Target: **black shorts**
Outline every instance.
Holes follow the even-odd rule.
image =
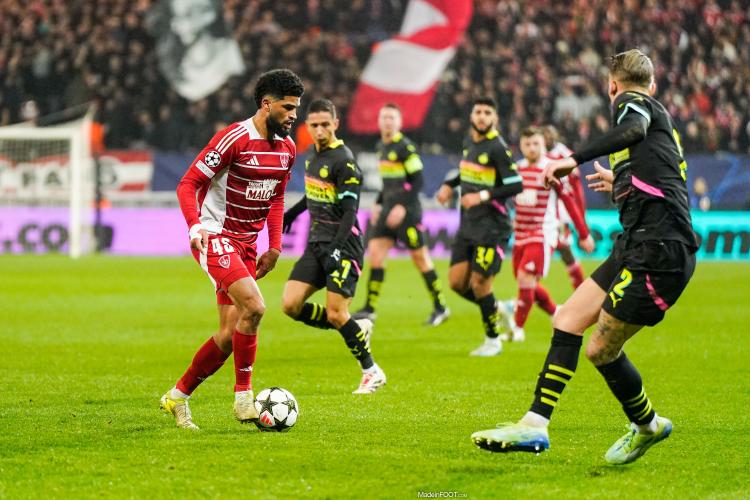
[[[602,309],[616,318],[629,324],[653,326],[660,322],[664,317],[666,310],[675,303],[687,285],[695,269],[696,261],[693,251],[686,245],[678,241],[645,241],[631,244],[627,249],[621,249],[616,245],[608,259],[590,275],[594,282],[607,293]]]
[[[471,271],[478,273],[486,277],[493,276],[499,273],[502,262],[505,257],[505,247],[507,249],[508,239],[499,237],[488,239],[479,244],[463,236],[459,232],[454,239],[451,249],[451,257],[450,266],[467,261],[471,263]]]
[[[288,280],[300,281],[312,285],[318,289],[325,287],[328,291],[336,293],[345,297],[354,297],[358,280],[361,273],[364,252],[362,245],[346,244],[342,250],[342,254],[338,268],[330,273],[326,272],[323,265],[327,256],[326,252],[331,242],[309,242],[303,254],[295,264]]]
[[[371,239],[376,238],[387,238],[396,241],[401,241],[409,250],[415,250],[420,248],[425,245],[424,233],[424,229],[421,223],[421,207],[417,206],[406,206],[406,215],[401,225],[396,228],[389,228],[385,223],[391,207],[384,207],[376,223],[372,229],[369,236]]]

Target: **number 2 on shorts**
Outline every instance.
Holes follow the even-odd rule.
[[[490,247],[477,246],[477,256],[476,261],[483,269],[487,270],[493,262],[495,253],[495,248]]]
[[[615,308],[618,302],[622,300],[625,292],[624,289],[629,286],[632,281],[632,274],[627,268],[623,268],[623,269],[620,275],[621,282],[614,286],[612,290],[609,294],[612,301],[612,307]]]

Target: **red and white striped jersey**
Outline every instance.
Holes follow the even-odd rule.
[[[585,215],[585,197],[580,170],[577,166],[571,172],[568,176],[561,178],[563,189],[574,196],[576,203],[582,215]],[[566,145],[560,142],[556,142],[552,148],[547,154],[547,157],[554,160],[566,158],[572,155],[573,151],[569,149]],[[561,222],[568,224],[572,221],[563,203],[559,200],[558,207]]]
[[[548,157],[543,157],[536,163],[530,164],[525,158],[517,162],[518,172],[522,179],[523,191],[515,197],[516,208],[514,221],[515,245],[519,246],[531,243],[542,243],[553,247],[557,245],[559,226],[558,199],[562,200],[568,210],[581,238],[587,237],[589,232],[575,204],[574,198],[559,187],[552,189],[544,188],[544,169],[549,161]]]
[[[296,156],[296,146],[290,137],[283,138],[277,135],[271,140],[264,139],[258,132],[251,118],[235,123],[217,133],[197,156],[178,185],[177,194],[181,209],[189,227],[199,223],[210,233],[223,235],[253,243],[268,219],[269,233],[269,246],[280,250],[285,188]]]
[[[547,156],[551,159],[555,159],[554,160],[566,158],[574,153],[566,145],[560,142],[556,142],[551,149],[547,152]]]

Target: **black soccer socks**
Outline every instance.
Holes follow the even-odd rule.
[[[577,367],[579,354],[582,343],[582,336],[554,329],[550,348],[537,382],[534,401],[529,411],[550,419],[553,411],[559,400],[562,392],[573,376]]]
[[[490,292],[490,294],[476,301],[480,308],[485,329],[486,336],[490,338],[497,338],[499,334],[497,322],[498,321],[496,300],[494,294]]]
[[[357,323],[353,319],[349,319],[349,321],[342,326],[339,331],[351,353],[358,361],[363,369],[371,368],[374,364],[370,351],[370,347],[365,334]]]
[[[622,405],[624,411],[630,421],[638,425],[646,425],[653,419],[655,412],[642,384],[642,379],[638,371],[623,352],[615,361],[596,367],[605,379],[611,391]]]
[[[295,319],[304,323],[310,326],[322,329],[329,329],[334,327],[328,322],[326,310],[325,306],[314,303],[304,303],[300,315]]]
[[[384,268],[372,268],[370,272],[370,276],[367,287],[367,297],[365,307],[366,310],[374,311],[377,305],[383,281],[384,281]]]
[[[446,300],[441,283],[434,269],[423,273],[422,274],[423,278],[433,300],[434,308],[436,310],[445,310],[446,306]]]

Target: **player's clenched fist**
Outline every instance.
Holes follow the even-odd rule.
[[[451,199],[453,195],[453,188],[447,185],[443,184],[439,189],[436,195],[437,201],[443,205],[447,205]]]
[[[275,266],[280,254],[279,250],[272,248],[260,256],[258,260],[257,264],[256,281],[262,278],[270,272]]]
[[[189,232],[190,244],[191,248],[195,249],[203,254],[207,254],[208,238],[208,233],[200,224],[196,224],[190,228]]]

